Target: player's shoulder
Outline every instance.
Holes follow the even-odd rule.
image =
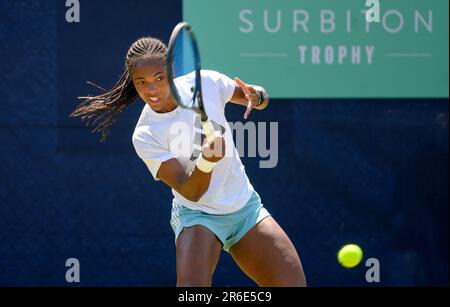
[[[147,142],[151,139],[153,138],[152,131],[149,124],[141,124],[141,125],[137,125],[134,130],[132,137],[133,143],[138,142]]]
[[[149,107],[146,103],[142,109],[141,113],[137,122],[135,128],[137,128],[146,124],[149,122],[149,115],[150,117],[149,111]]]
[[[202,70],[201,72],[202,78],[202,82],[205,86],[206,87],[220,88],[221,89],[226,88],[230,88],[230,89],[234,88],[234,80],[222,73],[215,70]]]
[[[139,119],[136,125],[132,136],[133,140],[137,139],[141,139],[142,140],[148,138],[152,136],[152,124],[149,107],[148,105],[145,105],[142,111]]]
[[[162,135],[158,134],[155,134],[155,128],[150,125],[141,125],[136,127],[133,133],[132,138],[132,142],[135,148],[147,151],[152,149],[155,146],[159,147],[162,142]]]
[[[219,81],[226,78],[230,78],[229,77],[222,73],[215,70],[208,70],[202,69],[201,72],[202,81],[206,79],[207,80],[215,81]]]

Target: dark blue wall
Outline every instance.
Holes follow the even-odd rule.
[[[79,120],[69,118],[68,114],[77,104],[77,96],[97,93],[84,82],[90,80],[110,88],[121,73],[126,49],[138,37],[151,34],[167,41],[173,25],[181,19],[181,1],[81,1],[81,24],[65,23],[65,0],[16,1],[0,1],[0,68],[3,77],[0,88],[0,286],[45,285],[74,286],[65,282],[65,259],[75,257],[81,261],[81,286],[173,286],[175,282],[175,250],[172,231],[169,225],[171,197],[169,188],[154,181],[132,148],[131,135],[143,104],[140,100],[125,112],[117,123],[108,142],[103,144]],[[265,205],[286,231],[298,248],[310,286],[372,286],[364,278],[367,268],[363,265],[351,270],[342,269],[336,261],[336,252],[341,245],[352,242],[359,244],[365,252],[365,259],[375,257],[381,261],[381,286],[448,285],[448,100],[419,99],[407,100],[274,100],[267,111],[251,113],[254,121],[277,121],[279,125],[279,164],[275,169],[260,169],[256,158],[243,159],[249,176]],[[214,277],[215,286],[240,286],[255,285],[237,267],[228,254],[223,253]],[[229,122],[241,120],[243,108],[227,106]]]

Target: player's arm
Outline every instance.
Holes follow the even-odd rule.
[[[213,141],[204,143],[202,150],[202,154],[198,159],[193,171],[188,175],[178,160],[174,158],[171,159],[162,163],[157,173],[157,177],[187,199],[191,201],[196,202],[205,194],[208,189],[210,182],[214,165],[224,156],[225,148],[223,137],[215,137]]]
[[[234,92],[230,102],[241,105],[245,106],[247,108],[244,117],[246,120],[252,109],[262,110],[267,107],[269,101],[269,97],[266,90],[260,86],[247,84],[242,81],[236,77],[235,80],[236,84]]]

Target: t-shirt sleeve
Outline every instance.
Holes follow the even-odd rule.
[[[235,88],[235,81],[229,77],[223,74],[216,71],[207,71],[207,76],[215,83],[218,88],[219,93],[221,100],[224,104],[224,105],[229,101],[230,101],[233,95]]]
[[[159,180],[157,176],[158,171],[162,163],[175,157],[169,150],[169,149],[160,144],[147,128],[148,127],[142,126],[135,129],[132,139],[135,150],[137,154],[144,162],[147,166],[155,180]]]

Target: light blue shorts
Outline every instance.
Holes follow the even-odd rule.
[[[245,206],[236,212],[221,215],[209,214],[199,210],[193,210],[173,202],[172,209],[172,215],[170,223],[175,234],[175,242],[184,227],[188,227],[196,225],[201,225],[206,227],[214,233],[222,243],[223,249],[229,253],[229,249],[236,243],[254,226],[270,214],[263,206],[260,196],[254,191],[252,196]]]

